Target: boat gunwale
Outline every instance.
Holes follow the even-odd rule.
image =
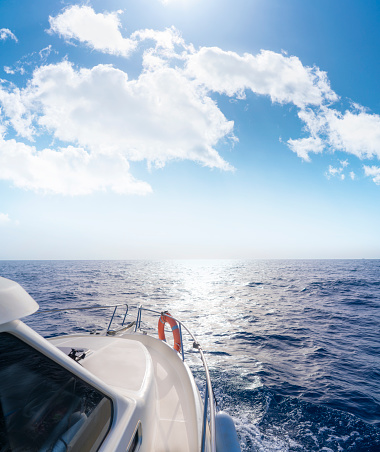
[[[182,361],[185,361],[185,355],[183,347],[182,332],[183,327],[193,340],[193,348],[199,353],[205,373],[206,383],[203,407],[203,420],[202,433],[201,452],[205,451],[206,445],[208,410],[208,403],[210,406],[209,415],[210,452],[216,452],[216,431],[215,427],[216,405],[209,369],[201,346],[195,336],[185,324],[177,318],[171,315],[166,311],[159,311],[147,308],[140,304],[137,309],[137,313],[136,320],[127,326],[135,326],[135,333],[138,330],[142,331],[141,326],[142,311],[150,312],[155,314],[164,315],[176,321],[179,326],[181,342]],[[117,337],[119,331],[111,330],[111,326],[118,308],[122,306],[126,307],[122,325],[123,327],[129,310],[129,306],[126,302],[114,305],[106,305],[94,306],[76,307],[56,308],[36,311],[33,315],[40,314],[47,314],[57,312],[105,309],[114,308],[111,319],[105,332],[106,337],[112,331],[112,336]]]

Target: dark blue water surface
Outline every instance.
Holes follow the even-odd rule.
[[[35,298],[42,308],[128,303],[131,307],[140,304],[160,311],[167,309],[189,326],[203,346],[210,366],[218,405],[234,416],[243,451],[380,451],[380,260],[258,260],[254,261],[0,261],[0,275],[17,281]],[[64,312],[54,316],[33,315],[25,321],[44,336],[108,326],[105,313],[93,315],[86,321],[83,313]],[[188,357],[201,388],[201,371],[196,356],[191,352]],[[143,320],[149,330],[150,316],[144,314]],[[151,325],[154,330],[157,319]]]

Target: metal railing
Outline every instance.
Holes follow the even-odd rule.
[[[141,304],[138,308],[136,322],[131,322],[125,327],[124,327],[129,308],[127,304],[118,304],[116,305],[109,305],[85,307],[66,308],[42,310],[37,311],[36,314],[72,311],[90,310],[107,309],[114,308],[111,319],[106,330],[106,335],[117,334],[128,328],[135,326],[134,331],[141,330],[141,325],[142,311],[150,312],[155,314],[164,315],[176,321],[179,327],[179,331],[181,340],[181,354],[183,362],[185,358],[183,345],[182,328],[189,334],[193,341],[193,348],[198,351],[205,371],[206,382],[204,400],[203,422],[202,429],[201,452],[205,452],[207,431],[208,409],[210,407],[210,416],[209,420],[210,438],[211,447],[210,452],[216,452],[215,422],[216,406],[208,365],[204,356],[203,350],[195,336],[186,326],[183,322],[165,312],[144,308]],[[125,311],[121,327],[117,330],[111,330],[111,326],[114,320],[118,308],[125,307]]]
[[[183,327],[193,340],[193,348],[199,352],[205,372],[206,379],[206,383],[204,401],[203,426],[202,427],[202,439],[201,452],[205,452],[205,445],[207,428],[208,402],[210,406],[210,418],[209,422],[210,432],[211,452],[216,452],[215,420],[216,408],[210,375],[207,363],[204,356],[203,350],[193,333],[178,319],[170,315],[166,312],[162,312],[142,307],[141,304],[138,309],[135,328],[135,332],[139,329],[141,329],[141,323],[142,311],[151,312],[171,318],[178,323],[181,341],[181,351],[183,362],[185,358],[183,347],[182,329]]]
[[[56,312],[75,311],[86,310],[90,310],[105,309],[114,308],[114,310],[110,321],[107,328],[106,333],[107,335],[111,330],[111,326],[115,316],[117,309],[122,306],[126,308],[122,324],[122,326],[124,326],[126,317],[128,313],[129,308],[128,304],[118,304],[116,305],[105,305],[99,306],[83,307],[67,308],[53,309],[43,310],[39,310],[35,313],[37,314],[50,313]]]

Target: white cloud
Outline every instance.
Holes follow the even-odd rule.
[[[310,108],[301,109],[298,115],[305,124],[305,128],[310,134],[310,140],[321,140],[323,147],[328,148],[333,151],[339,151],[354,155],[360,159],[368,159],[375,158],[380,159],[380,115],[367,113],[363,107],[355,105],[353,111],[347,110],[342,113],[330,107],[323,106],[314,110]],[[289,147],[305,160],[310,160],[308,153],[315,152],[314,148],[307,149],[303,152],[297,152],[297,146],[302,147],[302,139],[288,141]],[[345,161],[341,161],[343,167]]]
[[[378,185],[380,185],[380,167],[374,166],[368,166],[364,165],[363,168],[366,176],[372,177],[373,182]]]
[[[336,177],[343,181],[344,180],[346,179],[346,175],[344,172],[347,167],[349,164],[348,160],[339,160],[339,162],[341,166],[339,167],[334,167],[331,165],[329,165],[328,171],[326,172],[326,176],[329,180],[331,177]],[[351,180],[355,180],[356,174],[352,171],[348,173]]]
[[[328,172],[327,171],[326,176],[329,180],[331,176],[332,177],[339,177],[343,180],[344,179],[344,175],[342,173],[343,169],[342,167],[340,168],[333,167],[332,165],[329,165]],[[343,178],[341,177],[342,175],[343,177]]]
[[[321,105],[325,102],[337,101],[337,95],[331,90],[325,73],[316,68],[305,67],[297,57],[293,56],[288,57],[282,54],[263,50],[257,55],[245,54],[241,56],[234,52],[227,52],[215,47],[211,48],[204,47],[197,52],[189,56],[187,69],[190,75],[209,90],[233,96],[244,97],[244,91],[248,89],[258,94],[270,96],[272,102],[285,103],[292,103],[300,107],[308,105]]]
[[[2,213],[0,211],[0,226],[2,226],[10,223],[11,221],[8,214]]]
[[[55,17],[49,17],[50,26],[49,33],[57,33],[68,42],[77,41],[84,44],[93,49],[101,52],[125,57],[129,57],[131,53],[135,51],[139,43],[145,41],[154,41],[155,47],[148,48],[144,59],[146,64],[149,56],[151,61],[153,55],[158,58],[156,51],[159,50],[160,55],[159,59],[162,63],[162,57],[169,58],[180,58],[186,55],[187,51],[193,47],[186,45],[178,30],[173,27],[167,28],[163,31],[148,29],[137,30],[128,37],[123,37],[121,30],[122,26],[118,16],[124,11],[118,11],[110,13],[96,13],[90,6],[81,6],[75,5],[66,9],[60,14]],[[182,56],[174,51],[177,45],[185,53]]]
[[[7,122],[3,121],[3,137],[1,141],[0,178],[11,181],[18,187],[40,191],[76,195],[107,189],[122,193],[146,193],[151,190],[148,184],[134,180],[129,171],[128,161],[145,161],[161,167],[169,160],[193,160],[205,166],[231,170],[231,166],[225,162],[215,149],[217,143],[232,132],[233,124],[227,120],[212,100],[204,94],[197,84],[185,77],[181,71],[166,67],[142,73],[138,79],[129,81],[126,73],[108,65],[99,65],[91,69],[75,69],[68,61],[53,65],[44,66],[36,70],[26,88],[20,89],[13,86],[0,90],[0,99]],[[55,138],[70,145],[55,150],[47,149],[40,151],[33,147],[16,141],[5,139],[4,124],[12,125],[19,135],[32,139],[45,130]],[[101,167],[110,168],[102,173]]]
[[[146,160],[149,165],[163,166],[169,160],[191,160],[206,166],[229,170],[234,169],[217,153],[217,145],[224,139],[235,140],[232,121],[228,121],[209,94],[213,91],[235,98],[243,98],[248,89],[256,94],[268,96],[272,102],[293,104],[298,107],[298,115],[308,136],[287,140],[288,147],[304,160],[310,161],[310,153],[322,153],[325,149],[342,151],[363,158],[380,158],[380,116],[371,114],[355,103],[352,109],[342,113],[330,107],[339,98],[331,88],[326,74],[317,67],[307,67],[295,56],[263,50],[256,55],[228,52],[215,47],[197,49],[185,43],[179,32],[173,27],[161,31],[145,29],[136,31],[128,37],[123,35],[119,11],[108,13],[96,13],[91,7],[74,5],[65,9],[61,14],[50,18],[50,33],[57,33],[67,41],[78,42],[101,52],[127,57],[138,48],[138,43],[145,42],[142,58],[143,70],[137,78],[130,80],[127,73],[110,65],[100,65],[87,69],[75,68],[69,61],[38,67],[24,89],[13,86],[0,86],[2,157],[4,163],[12,168],[10,176],[2,167],[0,177],[11,180],[18,186],[41,191],[76,194],[106,189],[122,192],[148,192],[151,188],[142,182],[135,181],[130,174],[128,161]],[[12,127],[18,135],[31,141],[38,140],[39,135],[47,132],[56,140],[63,142],[59,148],[39,151],[31,146],[5,139],[5,127]],[[107,175],[102,178],[99,169],[106,160],[111,167],[113,161],[120,170],[116,179],[121,183],[113,185]],[[11,148],[17,149],[13,155],[22,155],[35,169],[36,177],[21,164],[19,171],[8,154]],[[342,159],[340,168],[331,167],[327,173],[328,177],[345,177],[343,170],[349,163]],[[52,50],[50,46],[37,54],[45,60]],[[50,179],[41,169],[45,165],[55,177]],[[17,71],[17,67],[8,67],[8,73]],[[121,170],[125,172],[127,180],[121,179]],[[81,173],[83,177],[83,187],[79,181]]]
[[[4,71],[9,74],[14,74],[19,73],[22,75],[26,74],[29,70],[29,72],[40,65],[46,63],[49,57],[52,53],[57,54],[58,52],[53,49],[51,45],[50,45],[38,51],[34,51],[23,56],[20,60],[16,61],[12,66],[4,66]]]
[[[362,111],[356,112],[347,111],[343,114],[331,109],[326,115],[328,126],[329,143],[334,149],[343,151],[354,155],[361,159],[368,158],[380,158],[380,116],[375,114],[369,114]]]
[[[228,121],[210,98],[203,95],[195,83],[191,82],[177,70],[168,68],[142,73],[138,79],[129,81],[126,73],[107,65],[99,65],[91,69],[83,69],[76,71],[67,61],[56,65],[45,66],[35,71],[34,76],[29,85],[21,94],[25,102],[39,112],[37,122],[60,140],[85,147],[96,153],[104,154],[121,153],[130,160],[144,160],[161,165],[171,159],[187,159],[196,161],[206,166],[227,169],[232,169],[219,155],[214,147],[220,139],[231,133],[234,123]]]
[[[334,176],[337,175],[341,174],[343,169],[341,168],[336,168],[331,165],[329,165],[329,173]]]
[[[3,123],[6,124],[9,122],[18,135],[33,141],[33,137],[35,130],[33,126],[32,127],[33,115],[28,104],[22,95],[22,91],[11,84],[10,89],[2,88],[0,82],[0,104],[2,107],[2,111],[0,111],[0,121],[3,115]],[[4,117],[9,118],[7,121]]]
[[[332,177],[336,177],[343,181],[346,177],[346,175],[344,172],[347,167],[350,163],[346,160],[342,161],[339,160],[339,161],[341,165],[340,167],[335,167],[331,165],[330,164],[328,170],[325,174],[328,179]],[[352,170],[349,174],[350,177],[353,181],[355,178],[355,174]]]
[[[134,32],[131,36],[134,40],[143,41],[150,40],[155,42],[157,49],[165,50],[174,51],[175,46],[180,46],[185,51],[190,48],[192,49],[192,46],[187,46],[182,37],[179,31],[175,27],[165,28],[164,32],[151,29],[145,29]],[[177,54],[170,53],[166,55],[177,56]]]
[[[100,51],[117,55],[128,56],[135,50],[139,42],[153,40],[156,44],[156,49],[161,48],[160,57],[165,53],[165,57],[181,57],[188,60],[187,67],[188,74],[211,91],[224,93],[230,96],[243,96],[244,90],[249,89],[258,94],[269,95],[273,102],[292,103],[300,107],[307,105],[319,105],[337,100],[337,95],[331,90],[326,73],[315,67],[305,67],[297,57],[263,50],[256,56],[250,54],[240,55],[217,48],[202,48],[196,52],[192,46],[187,46],[178,32],[174,27],[161,31],[148,29],[135,31],[129,38],[122,36],[119,16],[122,11],[107,13],[96,13],[91,7],[74,5],[68,8],[55,17],[50,17],[50,32],[58,34],[67,40],[76,40]],[[155,59],[160,59],[151,49],[146,52],[145,63],[151,68],[152,62],[156,63]],[[183,55],[174,52],[175,46],[181,46]]]
[[[16,36],[10,30],[6,28],[1,28],[0,31],[0,41],[3,40],[9,39],[13,39],[14,41],[18,42],[18,40]]]
[[[290,139],[287,141],[288,145],[292,151],[296,153],[299,157],[306,161],[310,161],[309,152],[318,153],[322,153],[324,149],[324,142],[319,138],[309,137],[307,138],[303,138],[295,140]]]
[[[14,70],[11,68],[7,66],[4,66],[3,68],[6,73],[9,74],[15,74],[15,70]]]
[[[147,183],[135,180],[129,172],[129,163],[121,156],[110,158],[106,156],[94,156],[89,154],[83,149],[70,146],[56,150],[46,149],[38,152],[35,147],[26,145],[13,139],[9,140],[0,139],[0,179],[11,181],[16,187],[33,190],[38,192],[71,195],[85,195],[97,191],[103,191],[108,189],[121,194],[146,194],[151,192],[151,188]]]
[[[127,56],[136,48],[137,44],[136,40],[124,38],[120,32],[121,24],[119,18],[122,11],[118,11],[104,14],[96,13],[91,7],[74,5],[68,8],[56,17],[49,17],[50,27],[50,31],[58,34],[66,40],[77,40],[96,50],[117,55]]]

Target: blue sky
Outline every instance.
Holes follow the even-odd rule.
[[[378,1],[348,1],[216,0],[54,1],[0,0],[0,259],[287,258],[380,258],[380,59],[380,5]]]

